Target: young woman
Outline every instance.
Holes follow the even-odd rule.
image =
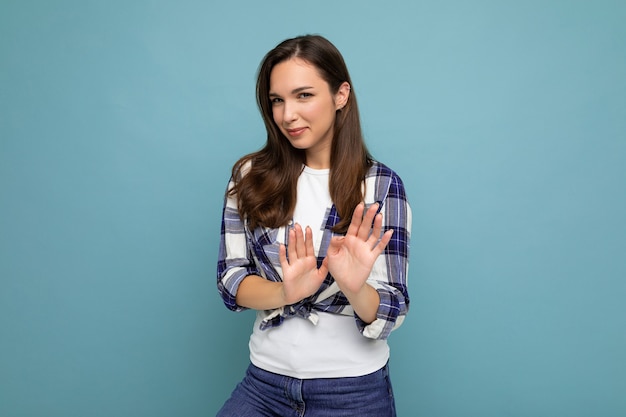
[[[233,167],[224,206],[218,267],[218,288],[226,306],[234,312],[249,308],[258,310],[249,345],[251,366],[217,416],[377,416],[396,416],[388,368],[389,348],[386,340],[392,330],[401,324],[408,310],[407,274],[411,216],[402,181],[396,173],[369,155],[362,136],[355,92],[342,56],[328,40],[319,36],[302,36],[282,42],[266,55],[259,69],[257,84],[257,101],[267,129],[267,142],[260,151],[244,156]]]

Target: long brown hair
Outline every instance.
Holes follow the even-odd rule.
[[[363,198],[363,180],[372,161],[363,139],[355,92],[344,60],[337,48],[325,38],[317,35],[307,35],[286,40],[267,53],[259,68],[256,88],[257,102],[267,130],[267,141],[262,149],[241,158],[233,167],[232,174],[235,186],[228,193],[237,196],[239,216],[248,219],[249,226],[279,227],[288,224],[296,205],[297,181],[305,161],[305,151],[293,147],[274,122],[269,94],[270,76],[275,65],[296,57],[300,58],[313,65],[328,84],[332,94],[336,93],[345,81],[351,86],[351,92],[345,106],[336,113],[331,150],[329,188],[331,198],[341,219],[333,231],[344,234],[350,223],[353,210]]]

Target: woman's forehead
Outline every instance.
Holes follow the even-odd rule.
[[[292,58],[275,65],[270,74],[270,91],[272,92],[285,94],[297,89],[308,86],[313,88],[326,85],[326,81],[320,76],[319,72],[315,66],[307,61],[299,58]]]

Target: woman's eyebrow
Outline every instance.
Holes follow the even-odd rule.
[[[295,89],[291,91],[291,94],[296,94],[305,90],[310,89],[315,87],[309,86],[304,86]]]
[[[292,95],[297,94],[303,91],[314,88],[313,86],[301,86],[303,87],[299,87],[291,91],[291,93]],[[274,92],[270,91],[269,94],[270,97],[280,97],[280,95]]]

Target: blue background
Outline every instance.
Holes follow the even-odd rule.
[[[282,39],[305,33],[323,33],[344,53],[361,106],[366,139],[372,153],[404,177],[414,214],[410,276],[411,312],[402,328],[392,334],[392,373],[400,417],[531,416],[625,416],[626,407],[626,3],[619,1],[271,1],[75,1],[1,0],[0,17],[0,416],[212,416],[244,373],[252,313],[233,314],[223,307],[215,289],[215,269],[223,192],[235,159],[262,146],[265,134],[254,100],[255,71],[263,55]]]

